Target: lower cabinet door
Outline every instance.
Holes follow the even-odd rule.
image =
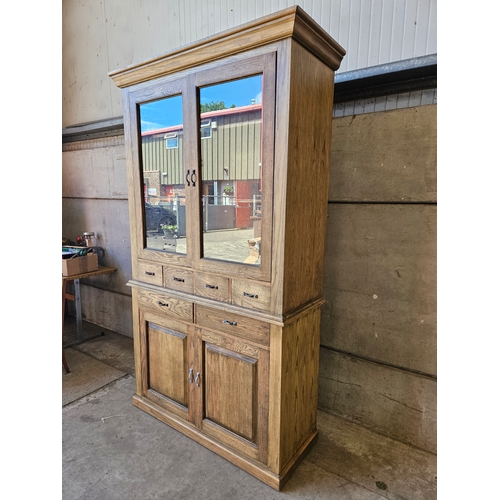
[[[244,454],[262,462],[267,461],[268,397],[269,375],[269,353],[267,349],[252,345],[240,339],[216,332],[201,330],[201,342],[203,353],[203,418],[201,424],[203,432]]]
[[[145,311],[141,311],[141,345],[142,395],[178,416],[182,418],[188,419],[189,406],[189,387],[190,379],[194,377],[189,371],[189,357],[190,337],[188,328],[186,324]]]
[[[140,346],[141,396],[163,408],[168,413],[183,419],[203,434],[247,457],[267,464],[268,439],[269,352],[268,348],[231,335],[201,328],[145,309],[140,309]]]

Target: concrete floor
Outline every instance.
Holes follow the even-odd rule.
[[[319,439],[281,492],[277,492],[227,461],[133,406],[131,400],[135,390],[132,339],[84,322],[85,335],[90,336],[104,332],[103,336],[65,350],[71,373],[66,374],[62,368],[62,495],[63,500],[152,499],[181,500],[185,499],[244,500],[293,498],[297,499],[376,500],[382,498],[391,499],[431,500],[437,497],[437,461],[435,455],[396,441],[324,412],[318,411]],[[66,344],[76,339],[75,318],[67,317],[64,335]]]
[[[253,240],[255,233],[253,228],[251,229],[242,229],[216,230],[203,233],[204,256],[209,258],[227,261],[243,263],[251,254],[249,244],[249,240]],[[147,246],[150,248],[169,251],[186,255],[186,237],[177,238],[175,246],[161,234],[150,233],[147,239]]]

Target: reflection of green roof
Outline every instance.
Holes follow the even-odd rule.
[[[206,112],[201,114],[201,118],[206,118],[210,117],[227,115],[241,113],[249,111],[254,111],[262,108],[262,104],[252,104],[254,105],[249,105],[232,108],[228,108],[221,110],[212,111]]]
[[[167,133],[170,132],[182,131],[183,130],[183,126],[181,123],[180,125],[176,125],[168,127],[146,131],[141,133],[141,136],[148,136]]]
[[[249,105],[232,108],[228,108],[221,110],[211,111],[200,114],[201,119],[223,116],[231,115],[253,111],[262,110],[262,104],[253,104]],[[166,127],[158,129],[145,131],[141,133],[141,136],[149,136],[158,134],[162,134],[170,132],[181,131],[183,130],[183,124],[173,125],[175,126]]]

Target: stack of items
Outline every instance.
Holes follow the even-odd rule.
[[[86,246],[76,245],[72,245],[67,239],[63,238],[62,255],[62,276],[70,276],[94,271],[99,268],[98,255],[93,250],[91,238],[94,233],[84,233]]]

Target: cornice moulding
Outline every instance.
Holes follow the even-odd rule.
[[[294,6],[259,19],[228,30],[185,46],[163,55],[139,64],[132,65],[120,70],[113,71],[108,74],[119,88],[124,88],[141,83],[223,58],[290,38],[299,42],[334,70],[338,69],[346,51],[299,6]]]

